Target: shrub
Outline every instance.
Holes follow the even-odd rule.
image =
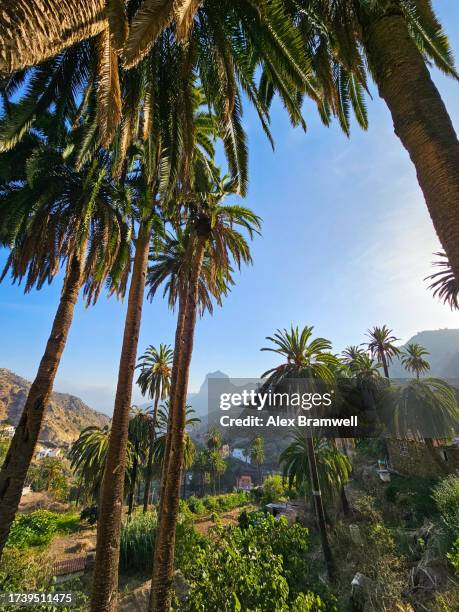
[[[265,504],[272,502],[278,501],[284,499],[286,494],[286,488],[283,481],[282,477],[279,475],[271,475],[266,478],[263,483],[262,492],[262,502]]]
[[[453,544],[453,545],[449,553],[447,553],[447,558],[448,558],[456,573],[457,574],[459,575],[459,537],[458,537]]]
[[[45,546],[50,543],[53,536],[56,532],[68,533],[77,530],[79,525],[79,516],[73,513],[65,514],[60,514],[44,510],[38,510],[28,514],[23,514],[17,515],[11,528],[7,544],[8,546],[18,548],[24,548],[36,546]]]
[[[459,535],[459,478],[454,476],[448,476],[439,482],[433,491],[433,497],[441,516],[442,522],[448,537],[452,543]]]
[[[249,498],[248,494],[242,491],[240,492],[215,496],[211,495],[199,498],[192,496],[185,502],[192,513],[199,516],[205,515],[207,513],[218,511],[228,511],[243,506],[248,502]]]
[[[188,600],[185,609],[190,611],[207,610],[250,610],[254,612],[269,612],[337,610],[331,602],[326,608],[322,599],[316,594],[308,591],[312,581],[304,555],[308,547],[308,531],[300,526],[289,528],[285,520],[276,521],[272,516],[259,513],[255,520],[244,529],[235,526],[224,529],[216,529],[216,536],[207,540],[205,546],[197,548],[189,564],[182,567],[189,584]],[[299,592],[295,586],[301,583],[304,592]]]
[[[385,490],[385,496],[387,501],[394,503],[403,508],[410,508],[420,517],[436,515],[436,507],[432,497],[432,491],[436,481],[430,478],[414,476],[401,476],[393,475],[390,483]]]
[[[191,496],[187,501],[188,506],[191,511],[192,512],[198,515],[204,514],[206,510],[206,508],[203,503],[202,500],[194,496]]]
[[[98,517],[98,507],[94,505],[94,506],[87,507],[82,510],[80,514],[80,520],[85,521],[86,521],[91,525],[95,525],[93,524],[97,523]]]

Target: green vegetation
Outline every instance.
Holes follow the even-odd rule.
[[[433,497],[441,517],[442,525],[445,530],[447,535],[450,540],[455,540],[459,535],[459,478],[451,475],[441,480],[433,490]]]
[[[215,535],[207,540],[204,546],[196,552],[191,565],[182,569],[190,585],[187,610],[249,610],[259,612],[283,612],[288,610],[305,611],[334,610],[333,598],[328,595],[324,586],[320,587],[307,557],[309,542],[308,530],[298,525],[289,528],[286,520],[277,521],[270,515],[257,514],[244,528],[234,527],[223,529],[216,528]],[[314,593],[316,587],[320,590],[321,596]],[[327,600],[327,606],[322,598]]]
[[[79,515],[74,513],[60,514],[44,510],[38,510],[28,514],[21,514],[16,517],[11,529],[7,545],[11,547],[23,549],[30,547],[43,547],[49,544],[51,540],[56,533],[70,533],[78,530],[79,526]]]
[[[240,492],[214,496],[207,496],[200,498],[192,496],[184,501],[188,508],[194,515],[201,516],[209,513],[212,511],[227,511],[244,506],[250,501],[250,496],[242,491]]]
[[[422,521],[424,517],[431,517],[438,513],[435,502],[432,496],[433,490],[437,480],[415,476],[404,476],[392,475],[390,483],[385,490],[385,497],[387,501],[397,504],[402,509],[413,511],[416,515],[417,521]]]

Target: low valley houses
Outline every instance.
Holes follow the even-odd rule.
[[[60,458],[62,455],[62,450],[59,448],[40,448],[36,454],[36,458],[40,460],[41,459],[48,458]]]
[[[253,489],[253,485],[252,478],[250,475],[241,475],[237,477],[236,486],[237,490],[250,491]]]

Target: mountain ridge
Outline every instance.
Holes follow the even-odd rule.
[[[110,418],[106,415],[91,408],[79,398],[70,394],[53,392],[42,429],[39,440],[63,443],[69,443],[76,439],[83,428],[90,426],[97,426],[102,427],[109,424]],[[5,368],[0,368],[0,421],[7,421],[14,426],[18,424],[31,384],[28,380]]]

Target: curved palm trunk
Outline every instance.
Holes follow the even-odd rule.
[[[137,479],[138,465],[138,459],[139,445],[140,444],[136,443],[135,453],[133,461],[132,472],[132,477],[130,485],[129,497],[128,504],[128,515],[131,516],[134,504],[135,491],[135,487]]]
[[[155,425],[157,417],[159,399],[158,395],[155,399],[153,415],[153,421],[149,443],[149,449],[147,463],[147,469],[146,474],[144,495],[143,502],[143,513],[147,513],[150,498],[151,486],[152,479],[153,473],[153,455],[155,436],[156,428],[155,430]]]
[[[68,266],[59,304],[48,341],[35,378],[30,388],[20,420],[13,437],[0,473],[0,557],[6,542],[11,526],[18,508],[27,472],[32,460],[52,391],[55,378],[66,343],[83,277],[83,256],[75,254]],[[86,252],[83,244],[80,253]]]
[[[198,236],[190,281],[185,304],[183,309],[183,319],[179,310],[179,323],[183,328],[183,332],[176,337],[172,377],[175,387],[171,385],[174,390],[171,400],[170,411],[170,428],[168,434],[169,443],[166,447],[167,452],[165,459],[167,463],[163,472],[163,480],[156,536],[152,586],[149,611],[164,612],[169,611],[171,604],[174,561],[175,534],[180,493],[181,474],[183,462],[186,415],[186,397],[196,321],[199,279],[202,266],[207,235]],[[174,365],[176,370],[174,377]]]
[[[98,518],[96,558],[91,605],[92,612],[114,612],[117,608],[118,570],[121,526],[129,419],[134,371],[135,367],[147,270],[151,227],[151,221],[143,221],[140,226],[136,244],[134,261],[126,317],[113,416],[105,469],[101,490],[101,499]]]
[[[31,2],[27,0],[0,0],[0,30],[2,35],[0,39],[0,72],[9,73],[37,64],[52,57],[71,45],[98,34],[107,27],[105,12],[105,0],[35,0]]]
[[[395,132],[402,142],[415,166],[419,183],[437,234],[444,248],[456,278],[459,279],[459,142],[448,113],[439,93],[432,80],[423,58],[409,34],[406,22],[401,14],[387,14],[382,18],[369,24],[364,24],[364,40],[380,95],[388,106],[392,115]]]

